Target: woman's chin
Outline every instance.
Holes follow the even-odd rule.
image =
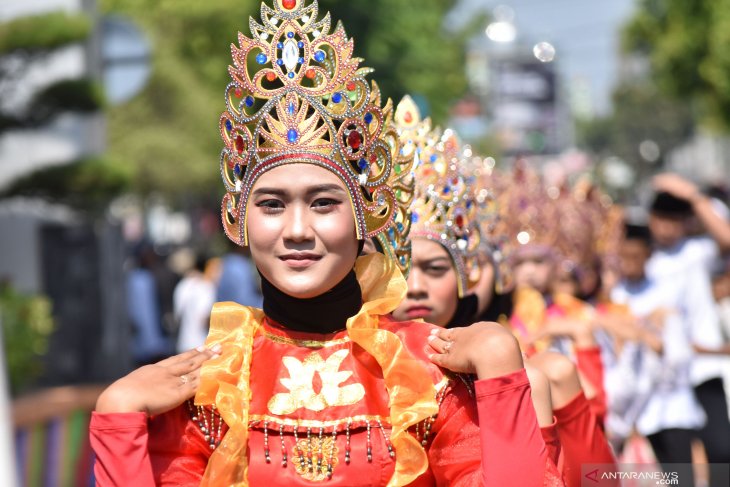
[[[298,299],[310,299],[321,295],[328,291],[331,286],[322,285],[322,282],[305,282],[309,280],[293,279],[277,281],[276,282],[272,282],[278,289],[289,296]]]

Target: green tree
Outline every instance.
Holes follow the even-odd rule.
[[[692,101],[699,121],[708,127],[725,131],[730,130],[730,51],[726,48],[730,43],[730,0],[641,0],[636,12],[623,30],[623,47],[627,51],[646,55],[650,61],[653,77],[662,91],[679,99]]]
[[[218,118],[224,107],[223,92],[229,80],[226,68],[231,62],[229,45],[236,41],[238,30],[249,36],[248,16],[258,18],[259,2],[243,2],[239,0],[218,0],[212,3],[196,0],[100,0],[104,12],[127,15],[139,24],[149,38],[153,51],[153,73],[146,89],[134,100],[109,110],[109,149],[112,156],[130,167],[134,174],[134,188],[142,194],[161,191],[174,199],[194,196],[218,200],[223,191],[217,169],[218,157],[222,144],[218,130]],[[342,20],[348,35],[355,39],[355,55],[366,59],[364,65],[375,68],[373,78],[377,80],[385,96],[398,100],[404,93],[418,93],[427,97],[437,121],[444,121],[449,106],[465,89],[463,69],[463,37],[449,37],[442,29],[443,18],[453,1],[429,0],[353,0],[347,3],[321,0],[320,15],[329,10],[334,20]]]
[[[683,141],[692,133],[694,125],[689,104],[669,98],[661,93],[654,84],[648,81],[639,81],[620,85],[614,90],[612,98],[613,111],[609,116],[579,122],[577,133],[579,146],[603,157],[614,155],[632,164],[643,164],[638,148],[641,142],[648,140],[656,142],[663,154],[670,150]]]
[[[43,62],[59,49],[69,45],[84,42],[90,33],[91,23],[86,16],[56,12],[43,15],[24,17],[0,24],[0,100],[12,100],[22,87],[20,85],[29,68]],[[47,123],[63,112],[88,112],[98,110],[102,104],[101,89],[88,79],[83,79],[59,80],[41,89],[24,105],[0,103],[0,134],[10,129],[34,127]]]
[[[53,12],[46,14],[19,18],[0,24],[0,135],[11,130],[32,130],[50,123],[64,113],[94,113],[104,108],[104,98],[101,86],[87,77],[56,80],[36,92],[24,103],[10,103],[25,89],[22,85],[29,70],[46,62],[60,49],[71,45],[85,43],[91,32],[92,22],[86,15]],[[0,196],[27,195],[43,196],[81,208],[102,211],[108,201],[128,188],[128,173],[101,157],[73,161],[60,165],[35,171],[4,189]]]

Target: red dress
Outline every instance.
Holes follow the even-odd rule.
[[[583,465],[615,465],[616,460],[603,431],[603,421],[606,411],[606,401],[600,347],[574,349],[576,367],[598,392],[594,398],[589,399],[581,392],[567,404],[554,411],[561,450],[558,465],[568,487],[578,487],[582,485],[583,477]],[[512,329],[518,340],[526,338],[538,331],[548,316],[577,316],[587,304],[566,295],[556,296],[556,302],[548,308],[542,296],[536,291],[529,289],[522,289],[515,293],[515,303],[513,316],[509,320]],[[531,355],[547,348],[548,344],[543,341],[527,349],[526,354]]]
[[[224,303],[220,307],[263,319],[250,333],[250,361],[232,346],[247,339],[241,337],[238,317],[234,328],[212,327],[209,343],[223,343],[223,352],[203,374],[197,402],[207,403],[207,397],[215,397],[216,413],[208,408],[202,416],[189,403],[150,419],[143,414],[93,414],[90,428],[92,444],[97,455],[95,471],[99,486],[124,485],[277,485],[304,486],[323,481],[332,486],[438,485],[459,486],[559,486],[564,485],[554,462],[557,452],[554,440],[548,446],[542,437],[555,438],[552,429],[540,430],[530,396],[530,386],[524,369],[493,379],[472,381],[446,373],[427,360],[427,337],[433,325],[413,322],[396,322],[383,315],[370,314],[370,329],[360,321],[348,322],[348,329],[329,336],[289,332],[261,315],[259,311]],[[369,310],[383,310],[383,295],[369,291],[369,278],[358,275],[366,302],[375,303]],[[212,438],[206,440],[201,424]]]

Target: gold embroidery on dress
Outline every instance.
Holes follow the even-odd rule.
[[[271,415],[251,414],[249,417],[249,427],[252,428],[259,426],[265,421],[271,424],[277,425],[281,425],[288,429],[299,427],[317,429],[319,428],[343,430],[345,425],[349,424],[354,425],[364,424],[368,422],[375,423],[379,421],[387,428],[391,428],[390,417],[378,415],[358,415],[340,418],[333,420],[312,420],[283,418]]]
[[[334,438],[330,436],[324,437],[313,436],[306,439],[299,439],[292,449],[291,457],[296,458],[298,454],[302,459],[306,458],[309,461],[297,461],[293,462],[296,473],[303,477],[305,480],[317,482],[327,480],[330,475],[339,462],[338,457],[339,451]]]
[[[339,385],[352,375],[352,371],[339,371],[340,366],[349,353],[349,349],[343,349],[335,352],[325,360],[316,352],[311,353],[302,362],[291,356],[283,357],[282,361],[289,373],[289,378],[283,378],[279,381],[291,392],[275,394],[268,402],[268,410],[275,415],[285,415],[290,414],[302,407],[312,411],[321,411],[328,407],[335,406],[345,406],[355,404],[363,398],[365,393],[364,388],[361,384],[357,383],[340,387]],[[315,392],[315,373],[319,376],[321,384],[319,392]]]
[[[341,338],[325,341],[315,340],[295,339],[278,335],[265,331],[264,332],[264,336],[268,339],[274,342],[288,345],[292,345],[307,348],[325,348],[347,343],[351,341],[350,337],[346,336]]]

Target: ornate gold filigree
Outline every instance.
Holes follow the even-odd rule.
[[[291,458],[296,458],[301,453],[304,458],[313,459],[313,461],[307,462],[294,461],[293,464],[296,472],[306,480],[316,482],[327,480],[332,471],[339,463],[338,456],[339,450],[335,441],[331,436],[323,437],[312,436],[311,438],[305,439],[300,439],[292,449]]]

